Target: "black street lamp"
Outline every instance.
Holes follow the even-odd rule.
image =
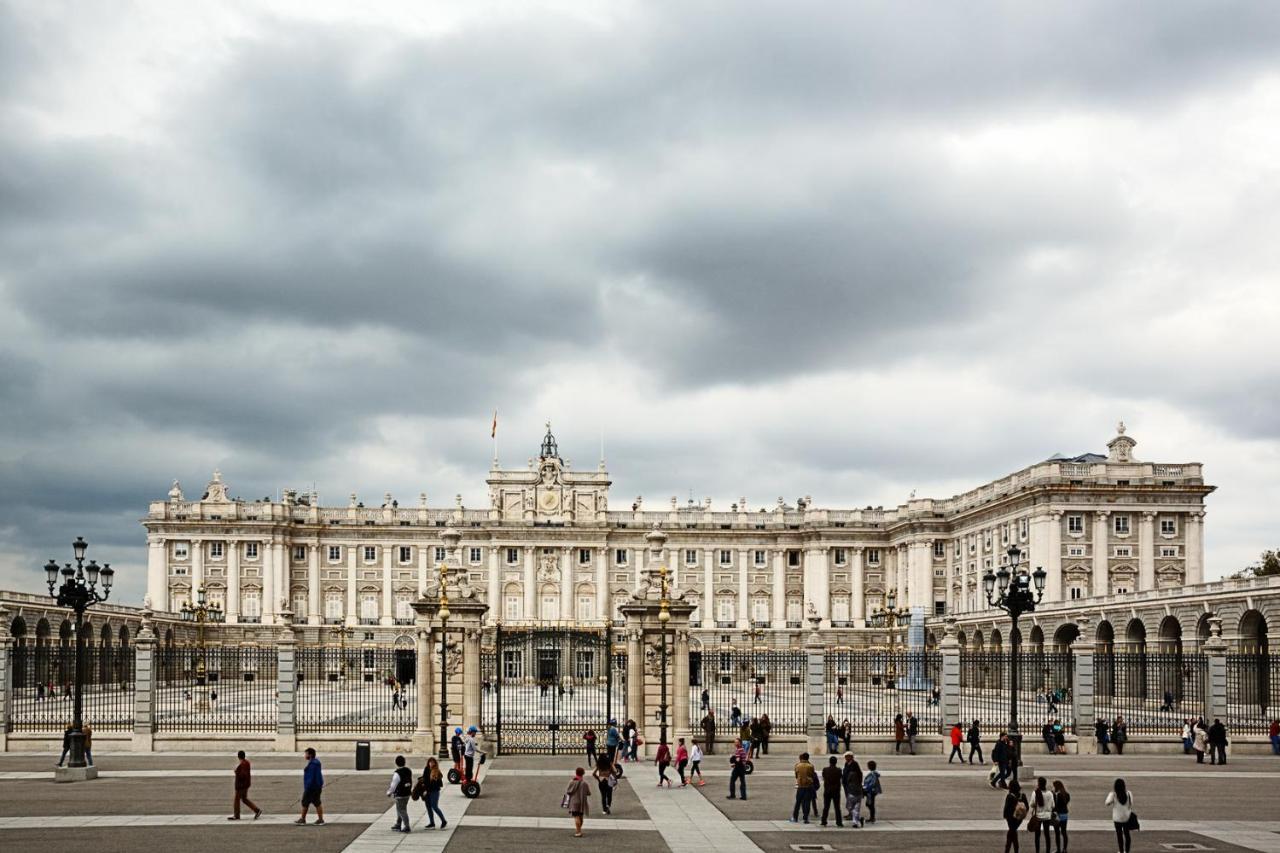
[[[345,643],[348,637],[352,637],[354,633],[354,629],[348,626],[341,625],[330,628],[331,633],[339,639],[340,646],[339,673],[339,680],[345,683],[347,670],[347,661],[345,653]]]
[[[897,672],[895,655],[896,649],[897,632],[900,625],[909,618],[910,612],[908,608],[904,607],[900,609],[896,607],[896,591],[890,590],[886,597],[887,608],[877,607],[867,623],[873,627],[886,629],[888,644],[888,660],[885,673],[886,689],[896,689]]]
[[[448,747],[449,741],[447,732],[448,720],[447,689],[447,621],[450,616],[446,587],[448,572],[447,564],[441,563],[439,570],[440,577],[437,614],[440,620],[440,666],[441,670],[440,687],[440,706],[441,710],[439,756],[444,757],[448,756]]]
[[[87,566],[83,563],[88,544],[78,536],[73,545],[76,568],[67,563],[60,569],[52,558],[44,567],[50,595],[56,598],[58,606],[71,608],[75,614],[75,649],[74,704],[72,728],[69,738],[70,750],[69,767],[82,768],[87,766],[85,755],[82,712],[83,668],[83,615],[87,607],[108,599],[115,572],[108,563],[100,567],[92,559]],[[63,579],[58,587],[59,573]],[[101,592],[97,587],[101,582]]]
[[[983,584],[988,604],[1009,614],[1013,623],[1010,638],[1010,683],[1011,687],[1010,710],[1008,733],[1014,746],[1012,778],[1017,782],[1021,759],[1021,735],[1018,729],[1019,649],[1021,640],[1018,624],[1019,618],[1025,613],[1033,612],[1037,603],[1042,599],[1047,574],[1041,566],[1029,573],[1020,567],[1021,551],[1015,544],[1008,549],[1008,568],[1002,565],[997,572],[987,571],[983,577]]]
[[[197,687],[207,688],[206,644],[204,630],[206,623],[218,624],[223,622],[223,611],[217,604],[208,602],[203,584],[198,589],[195,603],[189,600],[182,605],[180,612],[182,621],[195,624],[197,628],[197,642],[198,656],[195,677]],[[208,709],[207,689],[199,691],[198,710],[204,711]]]
[[[661,666],[660,727],[660,743],[666,745],[668,736],[668,677],[667,626],[670,620],[667,571],[665,566],[660,569],[661,592],[660,609],[657,617],[660,624]]]

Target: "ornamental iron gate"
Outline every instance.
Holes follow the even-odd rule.
[[[493,649],[482,651],[482,720],[484,731],[493,733],[498,754],[563,754],[581,751],[584,747],[583,735],[589,728],[596,731],[601,747],[610,717],[624,719],[626,654],[610,646],[612,632],[607,629],[498,626],[495,631]]]

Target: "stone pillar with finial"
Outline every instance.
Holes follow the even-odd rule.
[[[1222,636],[1222,619],[1218,613],[1211,613],[1208,620],[1210,636],[1201,647],[1207,661],[1207,674],[1204,703],[1206,717],[1211,723],[1214,718],[1223,719],[1227,717],[1227,654],[1229,646]]]
[[[281,601],[279,616],[280,622],[276,629],[277,673],[277,717],[276,750],[292,752],[296,749],[296,651],[297,645],[290,602],[286,598]]]
[[[132,746],[133,752],[152,752],[154,747],[155,671],[156,636],[154,631],[150,595],[144,598],[139,631],[133,642],[134,658],[134,720]]]
[[[11,674],[11,657],[12,639],[9,632],[9,624],[8,611],[0,606],[0,753],[7,751],[7,738],[10,727],[12,679]]]
[[[1096,739],[1090,736],[1095,722],[1095,638],[1088,616],[1080,616],[1076,620],[1078,632],[1070,647],[1073,660],[1072,679],[1072,699],[1075,719],[1074,724],[1078,753],[1096,753]]]
[[[960,721],[960,657],[961,651],[957,633],[957,620],[953,617],[946,617],[944,625],[944,635],[939,647],[941,658],[940,706],[941,708],[940,733],[944,734],[948,732],[951,725]],[[943,737],[943,749],[949,752],[950,742],[948,738]]]
[[[805,642],[807,664],[806,693],[806,732],[810,753],[817,754],[825,752],[824,703],[825,677],[825,643],[819,631],[822,619],[813,603],[809,601],[806,619],[810,625],[810,631]]]

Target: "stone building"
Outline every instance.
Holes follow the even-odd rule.
[[[153,502],[144,520],[148,544],[148,597],[155,610],[176,612],[198,586],[225,609],[228,626],[271,625],[286,617],[303,626],[343,625],[363,628],[366,640],[391,641],[413,622],[412,602],[426,589],[445,553],[440,535],[450,528],[459,532],[462,578],[490,608],[489,620],[595,623],[618,618],[618,608],[641,582],[646,560],[645,535],[656,526],[668,535],[662,560],[691,605],[697,633],[766,629],[775,645],[797,641],[811,606],[825,628],[848,632],[851,640],[890,593],[922,617],[975,615],[984,610],[980,576],[1005,561],[1009,546],[1017,543],[1030,563],[1048,571],[1046,602],[1068,602],[1199,584],[1203,579],[1204,498],[1215,489],[1204,482],[1200,463],[1142,463],[1134,457],[1135,440],[1120,425],[1105,454],[1053,457],[950,498],[913,498],[894,508],[820,508],[809,498],[752,509],[743,497],[726,510],[691,501],[651,509],[639,497],[620,510],[609,506],[611,479],[602,459],[594,470],[578,470],[562,457],[549,425],[537,456],[521,469],[502,469],[496,459],[488,473],[488,508],[429,506],[425,492],[409,507],[387,494],[370,507],[351,494],[345,506],[322,506],[317,494],[286,491],[278,501],[233,498],[218,471],[197,500],[188,500],[176,481],[166,500]]]

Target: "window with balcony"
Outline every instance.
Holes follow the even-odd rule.
[[[243,591],[241,594],[241,621],[254,622],[260,621],[261,615],[261,593],[257,591]]]
[[[344,603],[342,594],[338,592],[327,593],[324,602],[324,614],[326,621],[332,623],[341,621],[344,615]]]
[[[522,610],[523,606],[522,597],[518,594],[509,594],[504,597],[504,618],[508,620],[519,620],[522,616]],[[506,654],[515,654],[513,653],[503,653]]]
[[[582,595],[577,597],[577,620],[585,622],[595,619],[595,601],[594,596],[586,595]]]
[[[375,594],[362,594],[359,600],[359,611],[361,624],[368,625],[377,624],[379,615],[378,596]]]
[[[396,624],[406,625],[412,623],[414,614],[411,604],[411,599],[407,596],[397,596],[395,603],[395,610],[394,617]]]

